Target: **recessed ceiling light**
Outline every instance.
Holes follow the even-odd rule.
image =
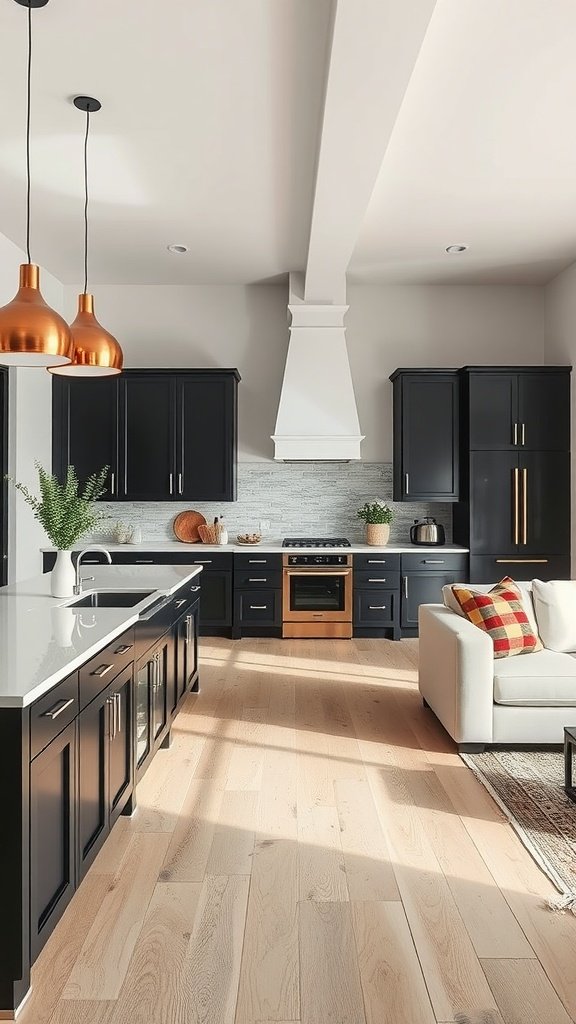
[[[468,247],[467,245],[459,244],[453,244],[455,245],[450,245],[446,247],[445,252],[449,254],[459,254],[467,251]]]
[[[168,251],[172,253],[182,255],[180,254],[185,254],[188,250],[188,246],[181,244],[171,244],[167,246]]]

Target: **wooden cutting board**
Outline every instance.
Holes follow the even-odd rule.
[[[206,519],[202,514],[194,510],[188,510],[179,514],[175,519],[173,525],[173,531],[178,540],[187,543],[200,543],[200,538],[198,531],[198,527],[206,524]]]

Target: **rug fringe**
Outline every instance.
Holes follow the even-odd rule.
[[[571,893],[549,898],[546,902],[546,904],[549,909],[556,912],[563,913],[568,911],[575,915],[576,915],[576,895]]]

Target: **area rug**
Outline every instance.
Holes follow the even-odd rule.
[[[576,804],[566,797],[563,787],[564,764],[562,751],[553,750],[493,750],[478,754],[461,755],[465,763],[473,770],[508,818],[524,845],[540,867],[558,889],[560,896],[550,901],[551,909],[576,911]]]

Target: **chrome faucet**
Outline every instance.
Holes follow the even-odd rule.
[[[81,577],[80,572],[82,559],[84,555],[90,552],[102,552],[106,557],[108,564],[112,565],[112,559],[108,550],[101,545],[96,544],[85,548],[80,551],[76,565],[76,581],[73,590],[75,596],[79,596],[82,592],[82,582],[94,581],[94,576]]]

